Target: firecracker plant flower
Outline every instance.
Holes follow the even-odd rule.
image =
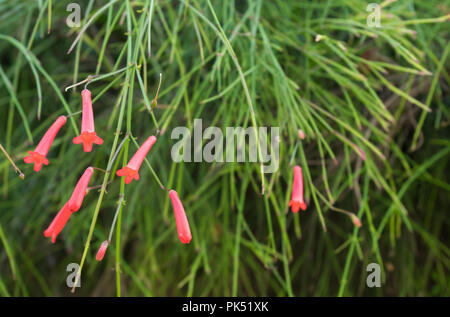
[[[134,179],[139,181],[139,176],[138,172],[141,165],[144,159],[151,148],[156,141],[156,136],[150,136],[139,148],[133,156],[126,166],[116,172],[117,175],[121,177],[125,176],[125,183],[128,184]]]
[[[61,127],[65,124],[67,120],[65,116],[60,116],[50,127],[44,135],[34,151],[28,151],[28,156],[24,157],[24,162],[28,164],[34,163],[34,171],[39,172],[44,164],[48,166],[49,162],[46,156],[57,134]]]
[[[0,1],[0,296],[67,296],[70,284],[79,296],[366,296],[449,296],[450,239],[446,233],[450,228],[445,211],[450,209],[448,167],[450,155],[449,129],[450,117],[449,36],[450,0],[380,1],[319,1],[294,0],[246,1],[76,1],[82,6],[69,15],[61,1]],[[82,9],[82,27],[74,27]],[[378,263],[380,267],[371,272],[365,266]],[[186,310],[199,311],[193,302]],[[69,263],[78,264],[68,273]]]
[[[301,167],[297,165],[297,166],[294,167],[294,175],[293,182],[292,197],[290,202],[289,205],[294,213],[298,212],[301,209],[305,211],[307,207],[304,201],[303,192],[303,178],[302,171]]]
[[[353,223],[356,227],[361,228],[362,224],[361,220],[355,215],[353,213],[351,216],[351,219]]]
[[[78,136],[73,138],[73,143],[78,144],[82,143],[84,152],[91,152],[93,144],[99,145],[103,144],[103,140],[96,134],[95,130],[93,110],[91,97],[91,93],[88,89],[84,89],[81,93],[82,97],[82,102],[83,106],[82,113],[82,121],[81,134]]]
[[[83,174],[79,180],[68,202],[65,203],[63,207],[58,213],[48,228],[44,231],[44,237],[52,237],[52,243],[54,243],[58,235],[62,230],[69,219],[72,213],[77,212],[80,208],[87,191],[87,187],[94,170],[93,167],[88,167]]]
[[[184,244],[189,244],[192,238],[189,224],[184,208],[178,195],[175,190],[170,190],[169,195],[171,199],[173,207],[175,218],[178,235],[180,241]]]

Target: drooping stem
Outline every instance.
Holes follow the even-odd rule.
[[[110,232],[108,238],[108,243],[110,243],[114,229],[119,213],[120,210],[123,204],[124,198],[124,194],[120,194],[120,198],[119,199],[118,204],[113,220],[110,230]]]
[[[130,68],[130,67],[134,67],[136,65],[129,65],[131,66],[124,67],[118,70],[108,73],[101,75],[87,75],[89,76],[85,79],[79,82],[69,86],[65,88],[65,91],[68,91],[67,90],[80,85],[84,83],[86,83],[85,89],[87,85],[87,84],[95,82],[106,78],[111,76],[116,75]]]
[[[17,167],[12,159],[9,155],[4,147],[0,143],[0,150],[3,152],[7,159],[13,167],[15,170],[15,172],[19,173],[19,177],[22,179],[24,179],[25,176],[21,170]]]

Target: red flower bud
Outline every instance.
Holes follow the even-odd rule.
[[[353,223],[356,227],[360,228],[362,225],[361,221],[356,215],[352,214],[351,217]]]
[[[153,145],[156,141],[156,136],[150,136],[139,148],[131,159],[126,166],[119,170],[115,173],[120,177],[125,176],[125,183],[128,184],[133,180],[131,179],[139,180],[139,176],[138,171],[145,157]]]
[[[303,180],[302,171],[300,166],[295,166],[294,169],[294,177],[293,182],[292,197],[290,202],[289,205],[294,213],[298,212],[300,210],[298,209],[306,210],[306,205],[304,201],[303,194]]]
[[[92,175],[94,170],[92,167],[88,167],[83,174],[79,180],[73,192],[71,197],[68,202],[68,205],[71,211],[74,212],[78,211],[80,208],[87,191],[88,184]]]
[[[90,152],[92,149],[92,143],[100,145],[103,144],[103,140],[99,137],[97,135],[95,131],[93,111],[91,97],[91,92],[85,88],[81,93],[82,95],[83,108],[82,115],[82,122],[81,135],[73,138],[73,143],[78,144],[82,143],[85,152]]]
[[[96,255],[96,259],[97,261],[101,261],[103,258],[107,249],[109,243],[106,239],[105,241],[103,241]]]
[[[304,140],[306,136],[303,130],[298,130],[298,137],[302,140]]]
[[[49,162],[46,156],[53,141],[61,127],[66,123],[66,116],[60,116],[52,125],[47,131],[44,135],[34,151],[28,151],[29,155],[24,158],[24,162],[28,164],[34,163],[34,171],[39,172],[43,164],[48,166]]]
[[[192,238],[190,229],[186,214],[182,204],[176,191],[172,190],[169,193],[173,206],[176,223],[178,235],[181,242],[185,244],[190,243]]]

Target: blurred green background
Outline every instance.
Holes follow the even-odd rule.
[[[26,176],[22,181],[4,155],[0,153],[0,296],[424,296],[446,296],[450,295],[449,205],[449,52],[449,1],[427,0],[376,1],[381,5],[381,27],[369,26],[366,0],[311,1],[297,0],[76,1],[81,10],[81,27],[68,28],[66,18],[75,11],[66,11],[69,1],[6,1],[0,1],[0,143]],[[204,127],[280,127],[280,168],[276,173],[261,175],[258,163],[174,163],[171,158],[171,129],[182,125],[191,129],[195,118],[202,118]],[[71,141],[80,129],[81,115],[74,115],[60,131],[48,155],[50,164],[37,173],[22,161],[57,117],[81,110],[81,85],[65,92],[65,87],[99,74],[88,86],[93,95],[97,134],[105,141],[88,154]],[[108,176],[96,170],[81,210],[73,215],[54,245],[42,234],[70,195],[79,177],[88,165],[104,169],[128,130],[137,143],[126,140]],[[113,175],[135,152],[136,146],[158,130],[155,122],[162,131],[140,171],[140,180],[126,186]],[[161,189],[157,179],[167,188],[178,191],[190,221],[193,239],[188,246],[179,242],[168,192]],[[288,208],[292,184],[292,171],[295,164],[303,166],[307,210],[294,215]],[[120,209],[112,241],[102,262],[94,261],[99,245],[107,238],[121,193],[126,204]],[[73,295],[66,285],[67,265],[82,260],[81,286]],[[382,268],[382,287],[367,288],[367,264],[378,263]],[[359,229],[353,226],[349,213],[357,214],[364,225]],[[150,112],[161,74],[162,80],[156,107]],[[297,134],[300,129],[307,135],[303,141]],[[98,191],[106,183],[106,193]],[[264,178],[265,194],[261,193]]]

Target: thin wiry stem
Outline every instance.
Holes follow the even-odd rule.
[[[236,55],[226,35],[221,27],[220,23],[215,13],[215,11],[210,1],[208,0],[208,3],[210,10],[214,17],[217,27],[213,24],[202,14],[190,5],[188,4],[189,8],[206,22],[209,26],[213,28],[218,35],[225,44],[227,49],[232,57],[232,59],[239,74],[241,81],[249,107],[252,124],[256,138],[257,142],[258,157],[260,162],[261,187],[261,194],[264,195],[265,189],[265,182],[263,162],[262,155],[259,138],[258,130],[255,113],[251,96],[246,82],[245,77]],[[179,0],[181,1],[186,4],[184,0]]]
[[[120,210],[123,204],[124,198],[124,194],[120,194],[120,198],[119,199],[118,204],[113,220],[110,230],[110,232],[108,238],[108,243],[110,243],[114,229],[119,213]]]
[[[81,30],[76,38],[72,44],[67,52],[69,55],[77,43],[80,39],[82,35],[90,25],[97,17],[98,16],[110,6],[119,0],[112,0],[112,1],[108,3],[98,10],[85,25]]]
[[[13,167],[16,173],[19,173],[19,177],[22,179],[26,178],[25,177],[24,173],[18,168],[12,159],[2,145],[1,143],[0,145],[0,149],[6,157],[7,159]]]
[[[118,151],[116,151],[117,147],[118,140],[123,119],[124,115],[126,94],[123,94],[122,98],[122,102],[114,140],[109,159],[106,172],[104,176],[102,185],[95,209],[93,217],[91,223],[88,235],[85,245],[79,268],[76,275],[74,286],[70,292],[74,293],[77,284],[81,277],[82,270],[89,248],[98,215],[103,198],[106,191],[106,187],[110,173],[113,162],[117,156]],[[124,144],[124,140],[121,141],[120,147]],[[128,88],[124,85],[123,89],[125,90]]]
[[[84,83],[86,84],[85,87],[86,90],[87,84],[88,84],[101,80],[105,79],[105,78],[119,74],[123,72],[132,67],[135,67],[135,65],[129,65],[131,66],[124,67],[118,70],[108,73],[101,75],[88,75],[88,77],[82,81],[79,82],[69,86],[65,88],[65,92],[66,91],[72,88],[80,85]]]
[[[151,0],[151,2],[148,15],[148,20],[147,26],[148,28],[147,33],[148,39],[147,37],[147,42],[148,58],[151,58],[151,29],[154,5],[154,0]]]

